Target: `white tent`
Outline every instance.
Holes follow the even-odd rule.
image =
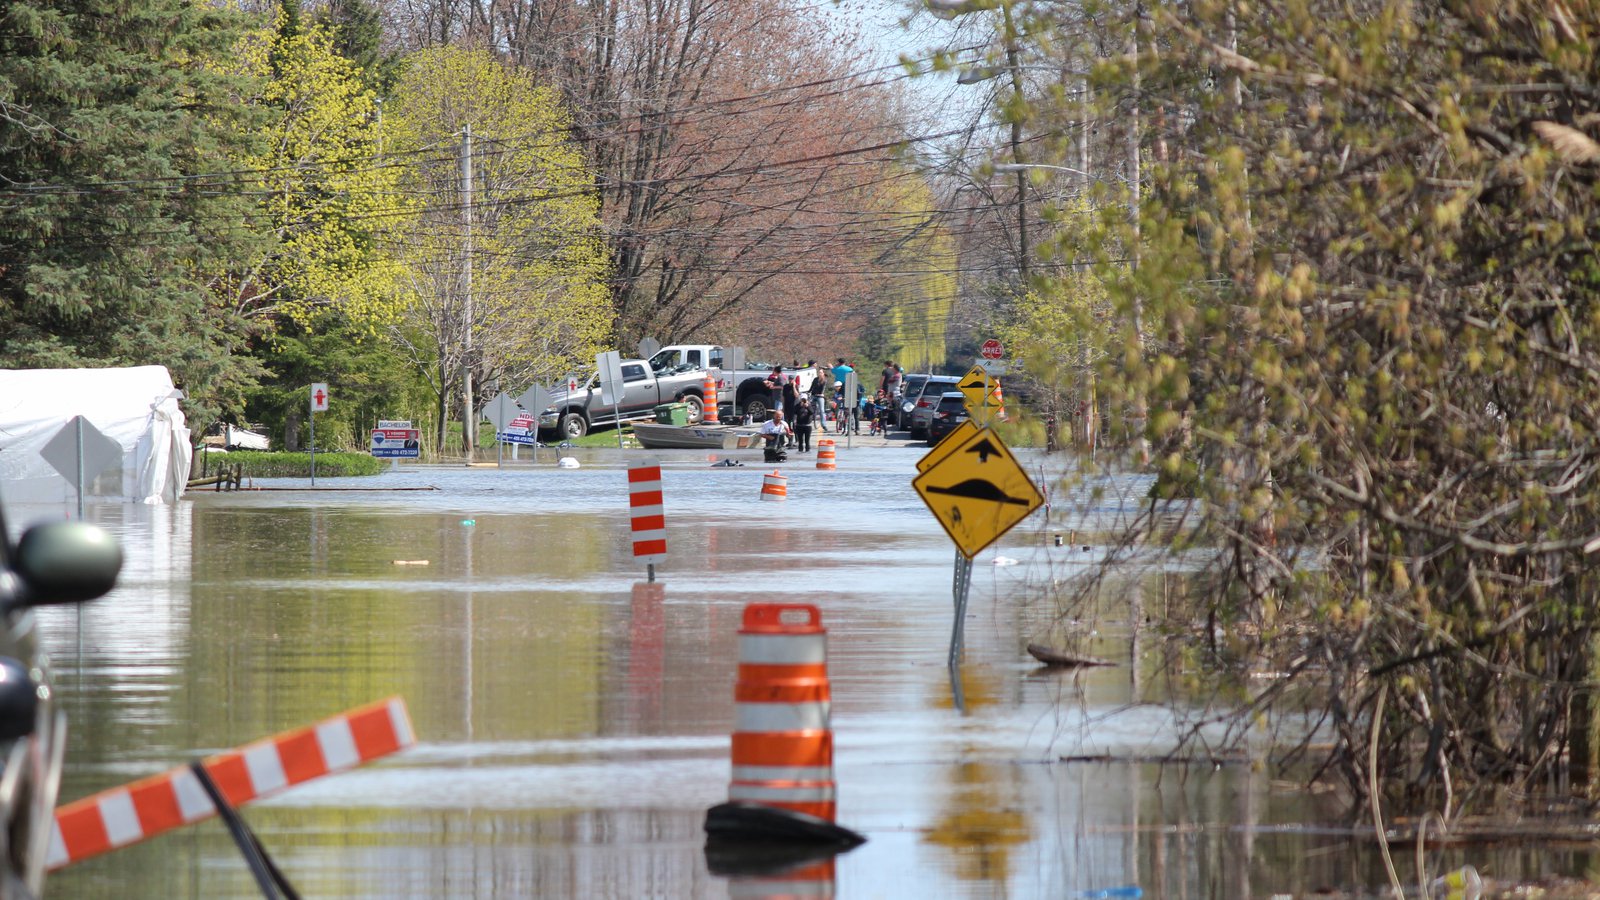
[[[76,472],[77,432],[72,420],[81,415],[88,425],[85,458],[89,463],[110,460],[103,472],[86,471],[87,496],[111,502],[174,503],[185,489],[190,466],[190,435],[177,401],[183,397],[164,366],[106,369],[0,370],[0,501],[23,503],[75,502],[73,486],[56,466]]]

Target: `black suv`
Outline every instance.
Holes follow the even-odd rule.
[[[927,442],[931,446],[936,445],[953,430],[970,417],[966,407],[966,396],[960,392],[946,392],[940,397],[929,421]]]

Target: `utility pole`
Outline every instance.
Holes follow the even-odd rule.
[[[470,465],[475,444],[476,419],[473,386],[473,340],[474,318],[472,284],[473,226],[473,168],[471,160],[471,129],[469,124],[463,128],[460,150],[460,164],[463,224],[463,272],[462,277],[464,334],[461,373],[463,388],[463,407],[462,411],[463,451]]]

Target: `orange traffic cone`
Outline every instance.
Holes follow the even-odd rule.
[[[701,423],[707,425],[720,425],[719,411],[719,397],[716,379],[712,373],[708,372],[703,382],[702,395],[703,408]]]

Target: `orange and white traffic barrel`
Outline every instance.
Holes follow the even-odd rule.
[[[667,549],[660,461],[650,456],[629,460],[628,473],[631,536],[634,558],[652,566],[665,560]]]
[[[816,468],[820,470],[836,470],[836,446],[834,441],[830,439],[820,439],[817,445],[817,455]]]
[[[707,425],[715,425],[720,424],[719,412],[718,410],[719,398],[716,379],[713,373],[708,372],[703,383],[702,394],[703,408],[701,422]]]
[[[787,499],[787,477],[777,471],[763,476],[763,483],[761,491],[761,499],[765,501],[783,501]]]
[[[746,607],[739,635],[740,659],[738,681],[735,689],[736,725],[732,740],[732,778],[728,799],[791,810],[832,822],[835,817],[835,787],[833,779],[833,742],[830,721],[831,695],[827,671],[826,636],[817,607],[807,604],[751,604]]]

